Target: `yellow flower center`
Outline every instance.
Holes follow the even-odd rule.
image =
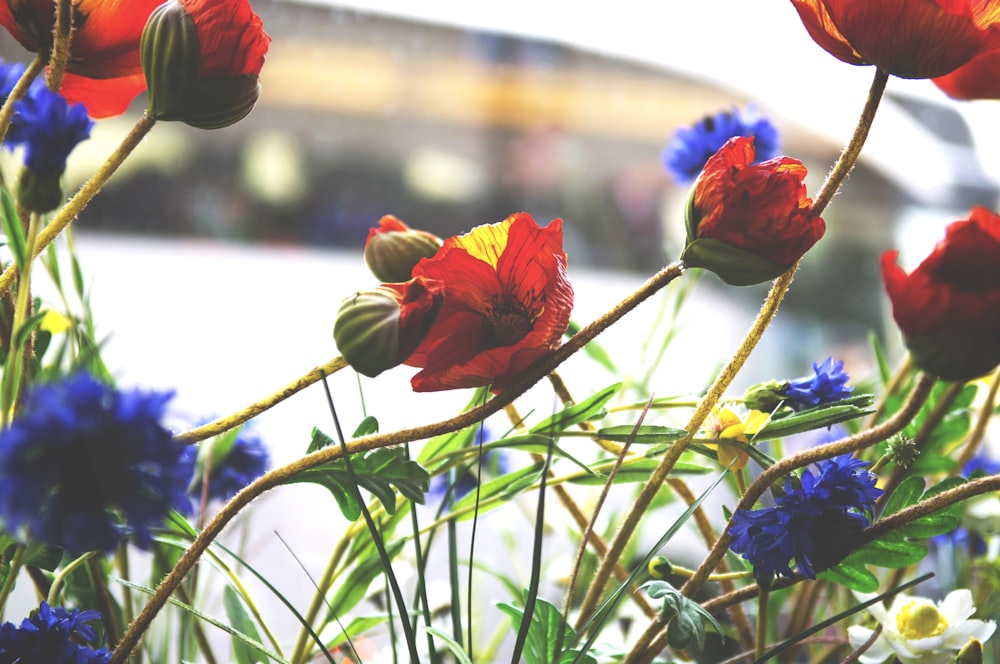
[[[942,634],[949,626],[947,621],[941,614],[937,607],[931,601],[920,599],[914,599],[903,606],[899,611],[896,617],[896,624],[898,633],[907,639],[915,639],[926,638]]]

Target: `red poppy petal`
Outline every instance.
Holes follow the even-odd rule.
[[[126,111],[133,99],[145,89],[145,80],[142,74],[112,79],[93,79],[67,72],[64,74],[60,88],[60,92],[70,104],[83,103],[91,117],[97,119],[120,115]]]
[[[867,64],[863,57],[853,49],[837,28],[831,19],[824,3],[820,0],[792,0],[793,5],[798,13],[807,31],[816,43],[832,55],[845,62],[856,65]]]

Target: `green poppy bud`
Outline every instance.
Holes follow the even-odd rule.
[[[345,299],[340,307],[334,327],[334,339],[346,362],[363,375],[373,377],[404,362],[423,339],[435,318],[444,294],[443,285],[435,280],[419,277],[404,283],[383,284],[371,290],[359,292]]]
[[[409,281],[413,268],[422,258],[429,258],[435,255],[443,243],[441,239],[427,232],[412,229],[391,214],[381,217],[378,227],[370,229],[364,252],[365,261],[372,273],[381,281],[391,283]]]
[[[779,381],[775,380],[754,385],[747,389],[743,398],[743,403],[747,408],[767,413],[772,412],[787,400],[787,391],[790,384],[786,381]]]

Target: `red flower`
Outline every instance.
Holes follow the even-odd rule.
[[[370,229],[365,246],[364,255],[366,263],[374,275],[383,282],[399,282],[409,280],[414,267],[420,259],[432,257],[442,247],[442,240],[433,234],[412,229],[393,215],[384,215],[379,222],[379,226]]]
[[[149,90],[149,112],[152,117],[163,120],[179,120],[196,127],[210,129],[227,126],[245,117],[252,109],[259,95],[258,77],[271,39],[263,30],[263,25],[246,0],[168,0],[153,12],[142,35],[141,60]]]
[[[967,380],[989,372],[1000,363],[1000,216],[982,207],[973,209],[969,219],[952,223],[948,226],[944,240],[939,243],[929,257],[908,276],[896,263],[898,251],[886,251],[882,257],[882,267],[885,286],[892,304],[893,314],[916,364],[926,371],[949,380]]]
[[[540,229],[529,214],[518,213],[497,224],[479,226],[465,235],[448,238],[434,258],[421,260],[413,270],[414,277],[426,277],[444,284],[445,295],[436,319],[425,337],[406,363],[423,369],[411,380],[415,391],[429,391],[490,385],[494,393],[499,393],[513,383],[523,371],[558,345],[567,327],[573,303],[573,291],[566,275],[566,255],[562,247],[562,221],[557,219]]]
[[[945,75],[970,62],[974,57],[1000,46],[1000,3],[995,0],[791,0],[810,35],[817,43],[834,56],[850,64],[863,65],[873,64],[891,74],[905,78],[932,78]]]
[[[934,78],[933,82],[949,96],[959,100],[990,99],[1000,99],[1000,49],[986,53],[975,58],[967,64],[942,77]]]
[[[807,196],[804,180],[807,171],[803,163],[788,157],[780,157],[753,165],[755,154],[752,137],[733,137],[709,159],[694,187],[687,211],[687,243],[682,258],[686,266],[708,268],[730,285],[749,285],[773,279],[787,270],[822,237],[826,227],[822,219],[811,215],[812,200]]]
[[[418,277],[403,283],[382,284],[375,289],[356,293],[343,301],[335,323],[334,338],[345,360],[356,370],[371,378],[404,362],[421,342],[436,316],[444,295],[443,285],[433,280]]]
[[[83,103],[92,117],[99,118],[118,115],[124,112],[130,103],[145,87],[139,60],[139,41],[148,16],[163,0],[74,0],[73,22],[74,26],[70,58],[60,91],[70,103]],[[0,0],[0,22],[22,46],[33,52],[51,49],[55,9],[54,0]]]

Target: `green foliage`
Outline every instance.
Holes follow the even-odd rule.
[[[530,429],[532,433],[547,435],[556,434],[574,425],[600,417],[605,414],[604,406],[622,388],[622,383],[617,383],[602,390],[583,401],[568,407],[544,420]]]
[[[351,456],[351,465],[357,480],[357,486],[368,490],[380,501],[387,512],[393,514],[396,510],[396,497],[393,486],[406,498],[421,504],[429,485],[429,476],[426,470],[414,461],[406,459],[403,448],[381,448],[362,455]],[[357,499],[352,480],[344,459],[338,459],[327,464],[306,470],[286,480],[285,484],[306,483],[319,484],[330,491],[345,517],[353,522],[361,515],[362,504]],[[318,430],[314,430],[313,441],[317,439]]]
[[[589,664],[596,664],[597,660],[593,656],[585,655],[578,659],[579,651],[570,649],[561,651],[558,660],[554,651],[559,640],[564,647],[577,641],[577,634],[570,625],[564,622],[559,610],[549,602],[539,597],[535,601],[531,617],[523,654],[523,659],[526,664],[562,664],[577,661]],[[510,618],[514,632],[520,630],[524,615],[524,607],[509,603],[498,603],[498,608]],[[562,637],[560,640],[560,625],[562,625]],[[527,601],[526,592],[523,599]]]
[[[879,580],[867,569],[869,565],[886,568],[903,568],[921,561],[927,555],[926,538],[951,531],[959,525],[962,511],[961,504],[954,504],[946,508],[916,519],[854,550],[836,566],[819,574],[819,578],[839,583],[859,592],[871,593],[878,590]],[[913,476],[903,481],[888,499],[883,514],[883,518],[962,484],[966,481],[960,477],[949,477],[924,492],[925,483],[922,477]]]
[[[699,650],[703,649],[706,632],[706,625],[711,624],[717,633],[722,634],[721,627],[714,617],[702,608],[699,604],[683,595],[667,581],[655,580],[642,585],[652,599],[663,599],[659,617],[660,622],[667,624],[667,637],[669,645],[673,648],[684,649],[694,640]]]
[[[254,622],[239,596],[231,586],[227,585],[223,590],[223,597],[224,607],[232,629],[245,638],[240,638],[234,635],[232,639],[232,652],[237,664],[257,664],[261,662],[265,664],[270,660],[265,651],[249,645],[253,643],[261,643],[261,638]]]
[[[599,344],[595,341],[590,341],[584,347],[584,352],[592,359],[612,373],[617,371],[615,364],[606,350]],[[568,325],[566,333],[566,337],[571,337],[580,331],[581,327],[576,321],[571,320]]]
[[[27,253],[25,230],[16,209],[15,202],[6,187],[0,187],[0,221],[9,248],[13,256],[18,272],[23,272],[26,263]]]
[[[818,406],[797,412],[784,409],[775,414],[769,422],[755,437],[759,440],[784,437],[830,426],[872,414],[875,410],[869,407],[874,403],[874,396],[870,394],[857,394],[834,403]]]
[[[597,437],[606,440],[623,443],[631,440],[633,444],[666,444],[682,439],[688,435],[687,431],[670,427],[657,425],[644,425],[637,427],[630,425],[620,425],[598,429]]]
[[[384,573],[380,559],[375,554],[374,547],[369,547],[365,555],[358,556],[358,563],[342,580],[329,602],[328,609],[328,615],[332,618],[338,618],[345,615],[359,603],[368,593],[369,587],[373,581]],[[401,539],[385,545],[386,552],[390,559],[395,558],[403,549],[406,541]],[[370,544],[371,538],[365,538]]]

